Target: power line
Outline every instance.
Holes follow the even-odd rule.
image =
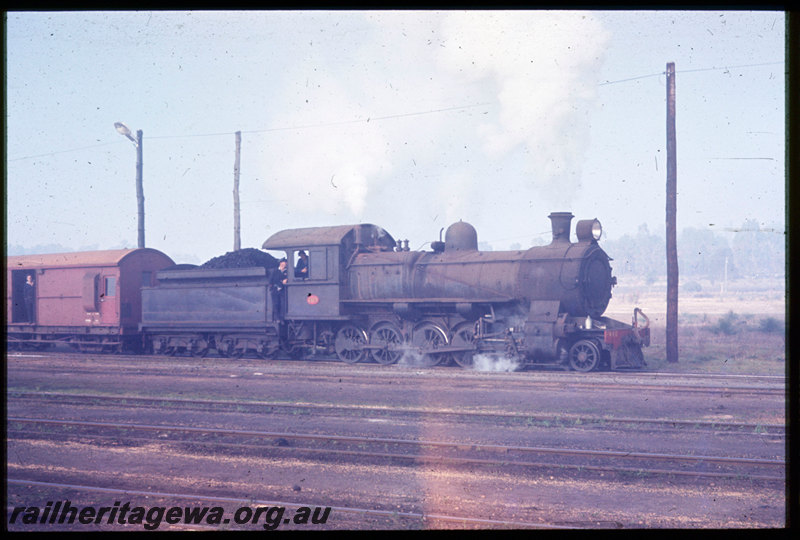
[[[49,153],[20,157],[6,160],[7,162],[11,162],[23,160],[28,159],[32,159],[40,157],[46,157],[59,154],[79,151],[101,147],[111,145],[120,144],[117,142],[109,143],[105,143],[89,146],[65,150],[51,152]]]
[[[665,72],[658,73],[630,78],[619,80],[613,81],[609,81],[602,83],[598,84],[598,86],[602,86],[614,84],[636,80],[653,77],[660,76],[665,74]]]
[[[241,130],[242,133],[249,134],[253,134],[316,128],[327,127],[360,123],[368,123],[371,121],[378,121],[408,117],[425,115],[466,109],[489,105],[492,103],[480,103],[471,105],[453,107],[417,112],[406,113],[376,117],[369,117],[352,120],[338,121],[322,123],[280,127],[257,130]],[[231,133],[216,133],[189,135],[157,136],[153,136],[147,137],[151,139],[179,138],[186,137],[202,137],[211,136],[230,135]]]
[[[681,70],[676,71],[676,73],[687,73],[711,71],[727,71],[733,69],[738,69],[754,67],[759,67],[773,65],[784,65],[784,62],[770,62],[764,63],[732,66],[716,67]],[[666,72],[662,71],[662,72],[630,78],[612,81],[607,81],[598,85],[598,86],[602,86],[614,84],[647,78],[665,75]]]
[[[486,102],[470,105],[444,108],[376,117],[370,117],[352,120],[271,128],[256,130],[241,130],[242,133],[253,134],[319,128],[360,123],[364,123],[432,114],[461,110],[490,105],[493,103]],[[679,73],[688,73],[710,71],[718,71],[775,65],[785,65],[784,61],[731,66],[703,68],[676,71]],[[81,151],[119,143],[105,143],[101,144],[9,159],[5,161],[12,162],[50,156],[65,153]],[[148,140],[153,139],[186,138],[224,136],[230,135],[235,132],[218,132],[204,134],[178,135],[148,136]],[[598,87],[665,75],[665,72],[656,73],[612,81],[608,81],[598,84]]]
[[[705,68],[701,68],[689,70],[681,70],[677,73],[682,73],[699,72],[708,71],[737,69],[753,67],[761,67],[771,65],[784,65],[784,62],[771,62],[767,63],[751,64],[745,65],[731,66],[717,67]]]
[[[492,103],[479,103],[477,104],[437,109],[376,117],[370,117],[352,120],[284,127],[271,128],[259,130],[240,130],[242,133],[253,134],[327,127],[359,123],[368,123],[371,121],[378,121],[424,115],[461,110],[490,105]],[[6,160],[9,162],[45,157],[65,153],[74,152],[115,144],[120,144],[119,142],[115,142],[58,151],[42,154],[20,157]],[[183,135],[178,135],[148,136],[147,140],[158,139],[185,138],[227,136],[235,132],[219,132],[214,133]]]

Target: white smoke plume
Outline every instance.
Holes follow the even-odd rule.
[[[440,60],[444,66],[471,82],[492,81],[500,107],[499,122],[487,121],[480,128],[485,151],[491,156],[500,157],[521,147],[527,158],[529,170],[527,181],[541,186],[541,193],[558,204],[567,205],[580,185],[581,165],[587,147],[591,112],[596,95],[598,76],[610,35],[590,13],[536,11],[515,13],[469,12],[447,14],[442,26],[447,46],[440,51]]]
[[[318,39],[299,40],[292,45],[305,54],[276,78],[272,101],[263,103],[271,124],[282,129],[252,137],[263,161],[260,170],[254,172],[266,190],[265,203],[271,209],[250,226],[266,230],[278,223],[309,226],[364,221],[392,224],[404,224],[403,237],[430,238],[431,232],[458,220],[495,221],[482,213],[488,208],[511,201],[515,211],[534,206],[533,201],[545,200],[548,208],[569,208],[580,185],[581,165],[588,142],[588,129],[608,34],[591,13],[534,11],[484,12],[391,12],[367,13],[347,19],[347,28],[324,28]],[[496,187],[487,193],[485,181]]]

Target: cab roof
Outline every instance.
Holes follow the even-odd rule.
[[[338,245],[343,244],[346,240],[354,243],[359,230],[361,241],[369,245],[378,245],[391,250],[396,244],[393,238],[381,227],[371,224],[357,224],[355,225],[348,225],[325,227],[315,227],[285,230],[275,233],[263,243],[262,248],[272,250]]]

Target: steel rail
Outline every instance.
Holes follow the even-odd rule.
[[[613,383],[580,380],[583,375],[575,374],[575,379],[563,380],[547,380],[525,379],[525,374],[521,373],[511,379],[507,376],[501,381],[497,379],[497,374],[486,373],[488,382],[501,383],[505,386],[509,385],[558,390],[655,391],[665,393],[679,393],[772,396],[788,396],[787,388],[783,386],[728,385],[722,386],[692,385],[687,384]],[[174,367],[172,372],[147,371],[139,364],[130,365],[110,366],[104,370],[97,367],[78,368],[70,366],[70,374],[81,374],[98,375],[112,373],[119,375],[122,368],[128,375],[175,376]],[[313,377],[334,379],[349,378],[359,378],[359,373],[332,373],[330,374],[314,374]],[[376,366],[383,369],[380,375],[396,376],[405,372],[395,366]],[[41,372],[28,364],[21,367],[11,367],[7,365],[7,373],[15,371]],[[212,379],[219,378],[218,374],[193,372],[184,374],[197,378]],[[287,373],[269,373],[273,379],[281,377],[296,380],[298,374]],[[426,376],[433,380],[442,380],[434,372]],[[464,369],[463,374],[471,375],[483,373]],[[438,370],[438,366],[433,368],[419,366],[419,369]],[[421,378],[415,374],[413,381],[418,382]],[[166,365],[162,362],[157,367],[163,369]],[[449,374],[459,373],[458,369]],[[370,376],[379,375],[371,372]],[[370,384],[366,379],[363,384]]]
[[[785,424],[775,424],[698,420],[653,419],[624,417],[578,416],[566,414],[551,415],[533,414],[521,412],[503,412],[430,409],[419,407],[400,407],[326,404],[314,403],[295,403],[260,401],[241,401],[179,398],[158,398],[124,395],[83,394],[48,392],[35,392],[7,390],[7,405],[10,399],[34,399],[38,398],[81,399],[97,401],[124,402],[127,406],[136,401],[143,407],[167,403],[177,403],[185,405],[245,407],[295,410],[300,409],[319,411],[344,411],[348,412],[393,415],[443,416],[468,417],[519,420],[541,422],[555,422],[561,425],[568,424],[579,426],[598,424],[652,425],[686,429],[696,428],[711,429],[765,430],[760,434],[785,434]]]
[[[212,447],[258,450],[262,458],[266,449],[272,452],[297,454],[298,453],[316,455],[328,458],[334,455],[352,457],[409,461],[430,464],[434,463],[452,465],[483,465],[513,467],[525,467],[543,469],[566,469],[581,472],[589,471],[606,473],[625,474],[639,476],[652,475],[713,478],[720,479],[743,479],[777,482],[785,482],[785,477],[758,475],[735,472],[689,471],[670,469],[638,468],[611,466],[544,462],[514,461],[507,458],[499,459],[473,458],[423,454],[401,454],[386,452],[371,452],[363,450],[348,450],[321,448],[269,446],[250,444],[195,440],[191,439],[167,440],[162,438],[125,436],[123,440],[141,442],[155,442],[160,445],[177,446],[190,444]],[[118,435],[93,435],[92,438],[118,441],[122,438]],[[38,433],[9,430],[8,435],[20,433],[28,435],[39,435]],[[79,441],[86,443],[86,435]],[[74,433],[69,437],[78,437]],[[462,445],[465,449],[471,445]]]
[[[738,464],[785,467],[787,463],[783,460],[718,456],[670,454],[605,450],[587,450],[546,447],[533,447],[509,445],[495,445],[372,437],[324,435],[305,433],[275,432],[256,430],[248,430],[141,424],[44,419],[33,418],[7,417],[7,423],[17,422],[25,423],[121,429],[199,433],[223,435],[250,436],[332,442],[339,442],[406,445],[445,448],[465,449],[508,453],[512,451],[543,454],[564,455],[587,457],[606,457],[696,462],[705,463]]]
[[[113,488],[75,484],[47,482],[14,478],[7,478],[5,483],[17,485],[28,485],[46,488],[77,490],[113,494],[165,498],[197,500],[201,501],[237,504],[241,506],[279,506],[293,508],[317,506],[321,505],[304,502],[228,497],[209,495]],[[501,525],[513,527],[542,528],[569,529],[576,527],[571,527],[519,521],[508,521],[439,514],[429,514],[418,512],[370,509],[330,505],[332,511],[361,514],[387,518],[395,518],[418,519],[424,521],[432,520],[449,522],[472,523],[477,525],[496,526]]]

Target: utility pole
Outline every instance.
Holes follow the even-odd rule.
[[[676,146],[676,103],[675,80],[675,64],[671,62],[666,65],[667,97],[667,170],[666,193],[666,245],[667,267],[667,309],[666,332],[666,351],[667,361],[671,363],[678,363],[678,286],[679,276],[676,233],[677,196],[676,181],[677,173]]]
[[[143,174],[143,134],[142,130],[137,130],[137,140],[136,144],[137,152],[136,181],[137,204],[138,222],[138,248],[145,248],[144,202],[143,187],[143,182],[142,178]]]
[[[239,189],[240,159],[241,137],[241,132],[237,131],[235,134],[235,152],[234,175],[234,188],[233,192],[234,202],[234,251],[237,251],[241,249],[240,231],[240,212]]]
[[[117,132],[129,139],[133,143],[137,150],[136,173],[136,187],[138,218],[138,248],[145,248],[144,223],[144,201],[142,175],[143,171],[143,134],[142,130],[137,130],[137,137],[134,139],[129,128],[123,122],[115,122],[114,126]]]

